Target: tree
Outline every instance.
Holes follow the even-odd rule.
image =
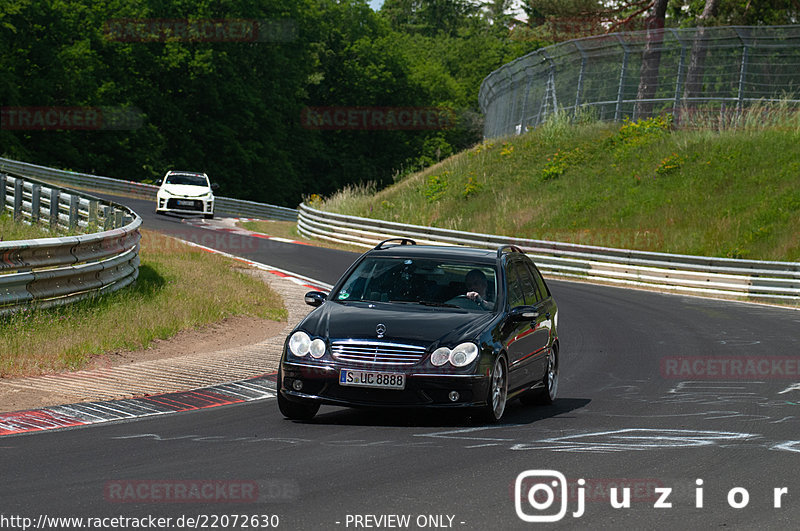
[[[716,13],[719,4],[718,0],[706,0],[704,9],[698,20],[698,28],[693,42],[683,97],[685,104],[692,105],[692,99],[697,97],[702,93],[703,89],[704,66],[707,50],[705,26],[707,22],[712,20]]]
[[[663,32],[668,0],[654,0],[650,14],[646,20],[647,37],[645,48],[643,52],[639,86],[637,93],[637,109],[636,116],[641,117],[648,117],[652,112],[653,104],[652,100],[655,96],[658,85],[658,74],[661,57],[661,48],[663,41]]]

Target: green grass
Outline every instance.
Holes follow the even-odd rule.
[[[27,310],[13,315],[0,318],[0,377],[38,374],[83,368],[96,356],[119,350],[145,348],[155,339],[165,339],[184,329],[200,327],[236,315],[245,315],[278,321],[287,320],[287,313],[279,296],[263,282],[243,272],[232,261],[188,246],[168,237],[142,230],[139,279],[131,286],[99,298],[49,310]]]
[[[311,205],[331,212],[467,231],[675,253],[800,262],[800,118],[792,110],[756,108],[720,130],[712,119],[706,123],[695,119],[687,129],[674,129],[670,117],[623,125],[591,122],[573,125],[560,118],[524,135],[490,141],[458,154],[422,172],[414,174],[379,192],[370,186],[350,187],[324,200],[313,201]]]
[[[0,241],[6,241],[30,239],[45,238],[68,235],[69,234],[79,234],[83,231],[70,233],[62,230],[54,231],[50,231],[48,225],[32,225],[28,223],[15,223],[10,212],[6,211],[0,214]]]

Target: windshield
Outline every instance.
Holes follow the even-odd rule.
[[[165,181],[166,184],[181,185],[188,185],[208,187],[208,183],[206,177],[200,175],[186,174],[172,174],[167,177]]]
[[[493,266],[445,259],[383,258],[366,258],[345,280],[338,292],[332,294],[331,300],[341,302],[368,301],[413,304],[438,307],[449,307],[480,311],[492,311],[497,296],[496,275]]]

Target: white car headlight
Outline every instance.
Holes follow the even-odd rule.
[[[295,355],[299,357],[303,357],[309,354],[312,342],[310,336],[306,333],[302,331],[298,331],[292,335],[289,341],[289,350]]]
[[[318,338],[311,341],[310,346],[310,353],[313,358],[318,359],[322,357],[325,354],[326,348],[325,342],[322,339]]]
[[[478,348],[476,344],[469,342],[458,345],[451,353],[450,358],[450,363],[456,367],[463,367],[475,360],[478,354]]]
[[[446,347],[441,347],[435,350],[431,355],[431,363],[435,366],[441,366],[448,362],[455,367],[464,367],[474,361],[478,355],[479,350],[476,344],[471,342],[466,342],[459,345],[452,350]]]
[[[450,354],[450,350],[446,347],[440,347],[433,352],[431,356],[431,363],[435,366],[441,366],[445,364],[449,360]]]

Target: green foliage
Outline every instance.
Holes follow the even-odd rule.
[[[538,42],[516,42],[510,36],[509,2],[498,0],[486,11],[468,0],[388,0],[380,12],[373,11],[365,0],[265,0],[258,2],[177,2],[98,0],[25,0],[0,7],[0,99],[4,106],[106,107],[138,110],[143,118],[138,128],[115,130],[0,130],[2,155],[49,166],[139,181],[154,181],[170,169],[205,170],[227,195],[295,207],[304,194],[315,192],[327,195],[350,184],[372,181],[383,187],[408,172],[423,169],[481,140],[483,125],[477,102],[479,84],[490,71],[538,46]],[[107,24],[122,18],[148,20],[273,20],[291,25],[295,33],[287,39],[247,41],[212,41],[183,39],[119,40]],[[431,130],[317,130],[304,125],[300,118],[307,107],[438,107],[450,109],[455,119],[449,127]]]
[[[686,161],[686,158],[676,153],[672,153],[660,161],[655,171],[659,175],[663,176],[674,172],[680,169]]]
[[[481,191],[484,187],[481,183],[477,182],[474,176],[469,176],[466,183],[464,187],[463,196],[466,200],[467,199]]]
[[[552,157],[548,157],[547,162],[541,172],[541,180],[546,181],[554,179],[560,176],[566,172],[568,168],[580,162],[582,158],[582,153],[581,148],[577,147],[572,150],[560,150],[555,152]]]
[[[447,171],[442,175],[432,175],[427,178],[426,184],[422,191],[422,193],[429,202],[435,202],[441,199],[445,194],[447,190],[448,184],[447,178],[449,173]]]
[[[649,142],[654,139],[669,133],[672,127],[672,115],[661,115],[641,120],[635,122],[626,117],[616,134],[609,139],[609,143],[613,146],[640,146]]]

